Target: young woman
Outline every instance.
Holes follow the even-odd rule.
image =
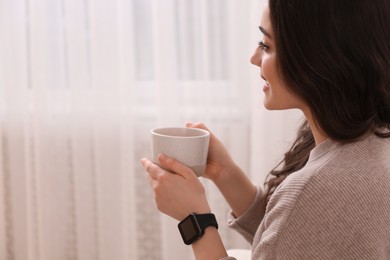
[[[251,59],[252,63],[260,68],[259,76],[265,80],[264,91],[264,106],[269,110],[297,108],[303,111],[306,120],[298,132],[297,138],[279,166],[270,173],[264,189],[254,186],[232,159],[220,141],[211,133],[211,138],[206,177],[214,182],[232,209],[229,224],[244,236],[252,245],[252,259],[390,259],[390,0],[270,0],[263,12],[260,28],[263,38]],[[190,169],[171,158],[160,154],[159,161],[169,172],[162,169],[144,157],[141,161],[149,176],[149,181],[154,190],[157,206],[160,211],[180,221],[183,240],[192,245],[196,259],[234,259],[227,256],[219,235],[202,185]],[[188,127],[208,128],[201,124],[189,124]]]

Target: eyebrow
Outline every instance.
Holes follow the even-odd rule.
[[[262,26],[260,26],[258,27],[261,32],[266,36],[271,39],[272,39],[272,37],[270,33],[265,30]]]

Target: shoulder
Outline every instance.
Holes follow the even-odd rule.
[[[381,138],[374,135],[370,135],[364,139],[351,143],[338,146],[330,152],[332,154],[327,161],[317,164],[318,168],[311,181],[310,186],[313,190],[308,189],[308,192],[318,193],[325,189],[325,193],[333,192],[339,196],[343,194],[352,195],[359,191],[372,192],[374,187],[378,188],[383,185],[386,186],[390,183],[390,138]],[[379,179],[382,182],[378,183]]]
[[[354,215],[364,214],[365,210],[369,215],[376,210],[374,208],[368,209],[372,206],[385,203],[390,195],[390,139],[379,138],[374,135],[371,135],[364,139],[353,143],[333,146],[329,151],[320,158],[310,163],[300,171],[294,173],[289,176],[281,187],[279,191],[278,197],[282,198],[294,193],[293,214],[298,215],[303,214],[302,219],[306,218],[317,217],[316,213],[331,218],[332,213],[348,218],[347,209],[360,211]]]
[[[283,182],[270,199],[262,228],[261,241],[280,253],[287,249],[290,254],[297,251],[315,258],[317,253],[335,252],[334,257],[340,257],[344,254],[353,254],[352,250],[357,249],[355,244],[357,237],[361,248],[371,248],[370,241],[383,239],[390,243],[390,229],[387,224],[390,220],[390,170],[390,140],[371,136],[363,140],[345,145],[335,145],[325,153],[311,161],[301,170],[292,174]]]

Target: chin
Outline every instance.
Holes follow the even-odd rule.
[[[264,98],[263,105],[267,110],[278,110],[278,108],[274,106],[274,103],[273,105],[271,101],[270,103],[270,100],[265,99]]]

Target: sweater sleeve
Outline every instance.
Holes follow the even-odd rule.
[[[235,230],[239,233],[251,244],[252,244],[255,234],[264,216],[264,210],[261,206],[264,193],[263,189],[261,187],[257,187],[257,193],[254,200],[250,206],[247,211],[237,218],[230,210],[228,217],[228,226]]]

